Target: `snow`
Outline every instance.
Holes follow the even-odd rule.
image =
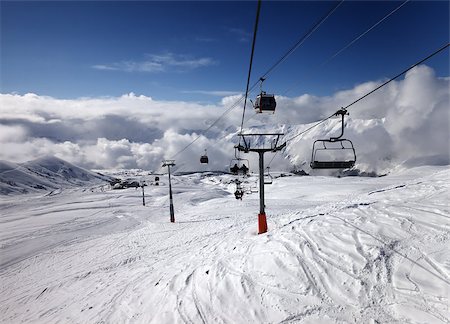
[[[0,240],[1,322],[6,323],[326,323],[449,323],[450,256],[448,249],[450,237],[450,169],[446,166],[423,166],[397,170],[384,177],[359,177],[297,176],[275,177],[273,184],[266,186],[268,232],[257,236],[258,193],[246,194],[242,201],[234,199],[232,176],[211,173],[176,175],[172,178],[176,223],[169,223],[168,176],[161,176],[160,186],[145,186],[146,206],[142,206],[141,189],[108,190],[101,184],[64,188],[50,194],[39,192],[22,195],[1,196]],[[135,179],[153,180],[154,176],[135,171]],[[243,186],[248,190],[257,180],[253,174]]]
[[[4,161],[0,161],[0,194],[14,194],[35,192],[45,190],[59,190],[63,188],[82,186],[89,184],[97,184],[109,181],[113,178],[81,168],[63,160],[53,156],[44,156],[35,160],[20,164]]]

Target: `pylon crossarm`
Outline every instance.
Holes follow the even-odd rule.
[[[281,136],[285,134],[283,133],[251,133],[245,134],[241,133],[237,135],[243,138],[244,145],[243,147],[240,143],[235,147],[240,151],[244,151],[245,153],[252,152],[271,152],[269,151],[275,152],[282,149],[287,144],[285,143],[281,144],[283,145],[278,145],[279,140]],[[251,136],[276,136],[276,137],[270,145],[270,147],[263,148],[252,148],[250,142],[246,137],[250,137]]]
[[[174,161],[176,160],[164,160],[163,163],[162,167],[171,166],[175,166],[175,165]]]

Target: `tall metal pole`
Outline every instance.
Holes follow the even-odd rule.
[[[264,152],[258,152],[259,154],[259,181],[260,201],[260,214],[265,214],[265,210],[264,193]]]
[[[171,166],[175,166],[174,160],[164,160],[162,165],[163,167],[167,166],[168,168],[169,186],[169,191],[170,209],[170,222],[175,222],[174,212],[173,201],[172,191],[171,180],[171,175],[170,168]]]
[[[169,191],[170,209],[170,220],[172,223],[175,222],[174,212],[173,201],[172,191],[171,182],[170,164],[166,165],[168,166],[169,186]]]
[[[267,223],[265,211],[264,190],[264,151],[259,151],[259,185],[260,207],[260,211],[258,217],[258,234],[266,233],[267,231]]]
[[[267,223],[265,210],[264,191],[264,152],[274,152],[278,151],[282,149],[286,146],[286,142],[278,146],[279,137],[285,134],[280,133],[271,133],[249,134],[238,134],[243,138],[244,145],[239,144],[235,147],[240,151],[242,151],[246,153],[251,152],[257,152],[259,155],[259,176],[260,210],[258,216],[258,234],[262,234],[267,232]],[[253,136],[276,136],[276,140],[271,146],[270,148],[253,148],[250,146],[250,142],[245,139],[245,137],[250,137]]]
[[[142,194],[143,206],[145,206],[145,202],[144,187],[144,183],[141,184],[142,190]]]

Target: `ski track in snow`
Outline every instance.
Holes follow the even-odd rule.
[[[235,200],[232,194],[233,186],[228,184],[230,176],[202,176],[198,174],[174,177],[173,187],[176,223],[169,223],[167,178],[161,178],[162,186],[146,186],[146,207],[141,205],[141,191],[133,189],[101,192],[97,190],[64,190],[50,194],[1,197],[0,240],[1,252],[0,265],[1,287],[0,307],[2,323],[350,323],[449,323],[450,260],[448,247],[450,242],[450,169],[439,167],[422,167],[379,178],[288,177],[275,179],[274,184],[265,188],[269,232],[257,236],[258,194],[245,195],[242,201]]]

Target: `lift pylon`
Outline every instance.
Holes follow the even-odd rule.
[[[170,209],[170,222],[175,222],[174,212],[173,201],[172,191],[171,182],[171,177],[170,168],[171,166],[175,166],[175,160],[164,160],[163,163],[162,167],[168,167],[169,186],[169,191]]]
[[[258,216],[258,234],[261,234],[267,232],[267,222],[265,210],[264,181],[264,153],[269,152],[276,152],[282,149],[286,146],[286,142],[279,144],[280,135],[281,136],[285,134],[281,133],[262,133],[242,134],[238,134],[240,135],[244,144],[238,144],[237,149],[245,153],[252,152],[258,153],[259,157],[259,183],[260,205],[260,210]],[[256,136],[262,137],[275,136],[275,140],[271,143],[270,147],[252,147],[250,137],[258,137]]]

